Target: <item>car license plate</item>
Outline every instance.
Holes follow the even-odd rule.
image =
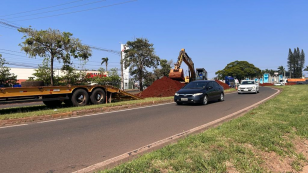
[[[181,98],[181,101],[188,101],[188,98]]]
[[[248,89],[244,89],[244,91],[248,91]]]

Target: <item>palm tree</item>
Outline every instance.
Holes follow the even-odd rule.
[[[109,61],[108,57],[104,57],[106,58],[102,58],[102,60],[101,65],[105,63],[106,65],[106,71],[109,71],[107,69],[108,63],[108,59]]]
[[[280,74],[284,74],[285,68],[283,66],[279,66],[278,69],[278,73]]]

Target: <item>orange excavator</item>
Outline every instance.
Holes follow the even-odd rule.
[[[196,79],[196,73],[198,74],[197,79],[198,80],[207,80],[207,73],[205,69],[203,68],[197,68],[195,73],[194,66],[194,64],[192,60],[187,54],[185,51],[185,49],[181,49],[180,53],[179,54],[177,62],[174,67],[174,69],[171,69],[168,77],[174,80],[181,81],[187,83],[188,83],[191,81],[197,80]],[[189,73],[188,76],[184,77],[184,73],[182,68],[180,68],[183,61],[186,63],[189,69]]]

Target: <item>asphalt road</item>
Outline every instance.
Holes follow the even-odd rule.
[[[214,102],[207,105],[183,105],[169,104],[133,110],[89,116],[39,123],[33,123],[22,126],[4,128],[0,128],[0,172],[72,172],[111,158],[154,142],[207,123],[237,111],[253,104],[277,92],[270,88],[264,87],[260,87],[260,94],[243,94],[239,95],[236,93],[225,95],[225,102]]]

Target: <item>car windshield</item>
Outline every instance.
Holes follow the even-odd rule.
[[[206,84],[206,82],[193,82],[189,83],[182,88],[184,89],[200,89],[205,88]]]
[[[253,81],[244,81],[240,84],[245,85],[255,84],[255,82]]]

